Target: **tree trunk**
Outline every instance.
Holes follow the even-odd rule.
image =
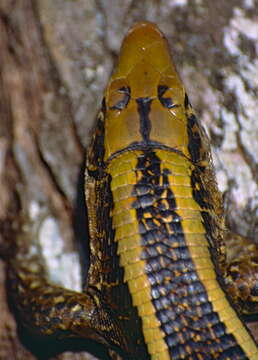
[[[228,226],[237,232],[254,240],[257,236],[257,196],[257,136],[257,107],[255,103],[255,43],[258,37],[258,27],[255,21],[255,6],[252,0],[219,2],[209,1],[175,0],[170,1],[156,0],[133,1],[103,0],[0,0],[0,231],[0,254],[10,255],[13,241],[21,223],[29,229],[32,237],[38,239],[51,277],[68,287],[80,290],[82,281],[77,252],[78,243],[82,242],[83,254],[87,252],[87,236],[85,228],[85,210],[83,206],[83,171],[84,153],[91,127],[123,36],[132,23],[145,19],[157,23],[168,38],[179,71],[195,108],[211,137],[219,185],[225,195]],[[8,305],[8,295],[5,290],[5,265],[0,260],[0,359],[94,359],[87,352],[65,352],[61,354],[50,355],[34,349],[29,338],[23,339],[22,334],[17,335],[15,321]],[[82,261],[85,269],[88,261]],[[99,352],[94,350],[95,357]]]

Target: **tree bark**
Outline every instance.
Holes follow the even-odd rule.
[[[168,37],[175,60],[197,114],[201,117],[211,137],[219,185],[225,195],[228,227],[241,234],[257,240],[257,154],[257,109],[255,95],[255,43],[258,37],[258,28],[255,19],[255,4],[251,1],[230,0],[226,2],[205,1],[177,0],[172,1],[154,0],[135,1],[101,0],[1,0],[0,5],[0,243],[0,253],[4,259],[8,256],[20,224],[30,229],[32,236],[38,239],[51,277],[70,288],[80,289],[82,280],[77,252],[78,242],[82,241],[87,253],[87,244],[83,203],[83,167],[85,147],[88,143],[88,135],[101,100],[102,93],[112,68],[113,61],[117,56],[122,38],[131,24],[144,18],[157,23]],[[31,346],[30,341],[17,334],[15,321],[8,305],[8,295],[5,290],[5,263],[0,261],[0,359],[94,359],[88,352],[68,352],[52,355],[39,353]]]

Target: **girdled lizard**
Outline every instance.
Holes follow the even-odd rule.
[[[143,22],[132,27],[123,42],[118,63],[107,86],[92,141],[87,153],[86,174],[86,202],[89,218],[90,265],[86,287],[81,294],[49,283],[41,264],[35,262],[34,256],[18,250],[8,262],[8,280],[9,294],[16,309],[19,321],[32,332],[40,335],[63,339],[73,337],[92,339],[119,353],[123,359],[157,360],[180,359],[258,359],[258,350],[253,338],[240,318],[240,312],[257,313],[258,284],[257,279],[257,247],[253,246],[251,256],[234,260],[231,264],[226,264],[225,241],[226,237],[221,196],[217,188],[207,136],[194,113],[187,95],[171,59],[166,39],[154,24]],[[249,278],[241,271],[248,268]]]

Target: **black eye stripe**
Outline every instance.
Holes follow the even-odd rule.
[[[159,87],[158,85],[158,98],[160,99],[168,89],[168,86],[164,85],[160,85]]]
[[[114,110],[121,110],[125,108],[128,104],[130,99],[130,92],[131,92],[129,87],[122,87],[117,91],[120,93],[124,94],[123,98],[113,106],[109,108],[111,109]]]
[[[169,88],[169,87],[165,85],[161,85],[159,86],[158,87],[158,97],[160,101],[163,106],[169,109],[179,107],[179,105],[173,103],[173,99],[170,97],[162,97]]]
[[[106,113],[106,101],[105,97],[103,97],[102,102],[102,104],[101,109],[104,114]]]
[[[185,108],[192,107],[187,94],[185,94],[185,98],[184,102]]]

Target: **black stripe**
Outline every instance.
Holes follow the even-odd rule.
[[[138,106],[138,110],[140,117],[140,132],[142,136],[144,141],[148,143],[150,139],[151,123],[149,118],[149,114],[150,112],[152,99],[148,98],[137,98],[136,101]]]
[[[214,359],[214,354],[220,358],[245,359],[245,354],[232,335],[227,333],[225,325],[220,321],[219,316],[213,309],[212,303],[208,299],[206,289],[199,279],[197,272],[185,239],[180,217],[177,212],[177,205],[176,200],[168,180],[169,169],[161,169],[161,161],[154,151],[149,150],[142,153],[138,158],[136,173],[139,180],[134,188],[133,195],[138,199],[132,204],[136,211],[142,245],[142,258],[146,263],[145,268],[151,287],[152,302],[156,311],[156,315],[160,322],[162,331],[165,335],[164,339],[168,347],[172,359],[194,358],[198,355],[205,359]]]
[[[184,105],[186,109],[187,109],[192,107],[187,94],[185,94]]]
[[[126,147],[119,150],[115,152],[106,160],[106,164],[110,163],[114,158],[126,152],[128,152],[142,150],[158,149],[159,149],[170,152],[176,153],[184,157],[186,157],[185,156],[182,151],[179,150],[175,148],[172,148],[159,142],[151,140],[149,140],[148,143],[141,141],[137,142],[133,142]]]
[[[99,261],[100,267],[96,269],[99,283],[101,286],[101,293],[116,315],[116,319],[123,330],[128,348],[129,354],[123,354],[123,359],[131,359],[129,360],[139,359],[150,360],[144,340],[142,332],[142,322],[138,315],[137,309],[133,304],[132,298],[128,286],[124,281],[124,268],[120,266],[120,259],[118,253],[118,242],[115,241],[115,229],[113,225],[112,216],[114,209],[113,195],[111,189],[112,176],[107,174],[101,181],[97,183],[96,189],[96,193],[98,197],[96,204],[97,224],[97,239],[92,243],[99,248],[97,263]]]
[[[218,234],[221,230],[220,228],[218,232],[218,226],[216,218],[212,215],[214,213],[206,210],[209,209],[214,210],[212,203],[211,195],[209,193],[204,187],[203,181],[201,179],[202,174],[202,170],[197,166],[192,172],[191,179],[192,191],[194,200],[197,202],[204,211],[201,211],[202,221],[203,225],[205,229],[205,235],[207,240],[209,244],[209,250],[211,255],[211,259],[213,263],[216,273],[216,278],[221,287],[224,291],[226,299],[238,314],[238,310],[235,308],[231,298],[229,297],[227,292],[224,278],[219,267],[220,253],[218,252],[218,248],[223,240],[219,238]],[[238,315],[242,323],[242,325],[253,340],[255,342],[252,335],[242,319],[241,314]],[[233,356],[232,359],[236,359]]]
[[[201,157],[200,152],[202,144],[200,134],[200,128],[196,118],[194,114],[189,115],[191,116],[187,116],[187,129],[189,141],[188,148],[191,158],[194,164],[198,163],[200,161]]]
[[[104,121],[106,114],[106,107],[105,98],[103,98],[101,111],[99,113],[96,121],[96,125],[91,143],[88,150],[88,159],[90,166],[93,166],[97,168],[103,168],[104,166],[105,146],[104,148],[105,134],[105,126]],[[94,176],[94,172],[92,172],[92,176]]]

